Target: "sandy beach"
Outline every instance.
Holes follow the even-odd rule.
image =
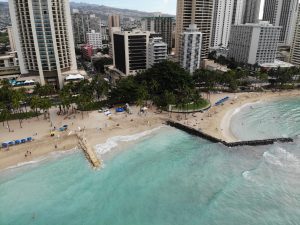
[[[259,101],[269,101],[278,98],[300,96],[300,91],[290,91],[286,92],[242,93],[223,93],[210,95],[210,100],[213,104],[228,95],[231,98],[221,106],[213,106],[209,111],[190,114],[181,114],[162,112],[164,113],[157,113],[155,108],[149,109],[146,114],[138,115],[139,107],[132,107],[133,114],[112,112],[111,120],[103,114],[96,111],[90,112],[85,112],[82,117],[82,113],[73,114],[66,116],[59,116],[55,113],[59,110],[53,107],[50,111],[50,119],[44,120],[42,115],[40,118],[33,118],[23,121],[22,128],[20,128],[19,121],[10,121],[9,124],[13,132],[9,132],[5,123],[0,125],[0,143],[11,140],[21,139],[30,136],[34,138],[33,142],[28,143],[12,147],[8,150],[0,149],[0,170],[20,163],[29,162],[39,157],[44,156],[52,152],[72,149],[78,146],[78,141],[75,134],[77,132],[83,133],[91,146],[96,147],[96,145],[105,143],[110,137],[132,135],[159,127],[166,122],[166,120],[171,119],[201,130],[206,133],[229,142],[237,141],[236,137],[233,136],[230,130],[230,120],[235,110],[248,103],[253,103]],[[68,125],[68,130],[64,132],[56,132],[55,137],[50,137],[50,133],[51,129],[60,127],[64,125]],[[28,151],[32,153],[24,156]],[[205,93],[204,97],[207,97]]]
[[[228,142],[232,142],[239,141],[232,133],[230,127],[231,119],[235,111],[247,104],[254,103],[259,101],[262,102],[271,101],[276,99],[293,97],[300,96],[300,90],[295,90],[293,91],[271,92],[263,92],[259,93],[255,92],[247,93],[228,93],[214,94],[210,96],[211,101],[212,105],[213,105],[211,109],[203,113],[189,114],[185,120],[185,116],[181,115],[182,118],[181,123],[199,129],[208,134],[217,138],[224,140]],[[227,96],[231,97],[223,105],[215,106],[212,104]],[[172,118],[175,119],[175,114]]]
[[[155,109],[149,109],[147,113],[138,115],[139,108],[133,106],[132,111],[134,112],[130,115],[126,113],[117,113],[112,111],[111,119],[103,114],[96,111],[90,112],[84,112],[83,117],[81,113],[74,114],[67,116],[59,116],[55,113],[59,110],[54,108],[50,110],[50,119],[44,120],[42,115],[40,118],[33,118],[23,121],[22,128],[20,128],[19,121],[9,121],[10,128],[14,132],[9,132],[6,123],[0,125],[0,143],[7,141],[29,137],[33,137],[34,141],[27,143],[11,147],[8,150],[0,149],[0,170],[15,165],[28,162],[51,153],[51,152],[67,150],[78,147],[78,140],[75,133],[79,133],[84,134],[90,145],[94,147],[98,144],[105,143],[108,138],[118,136],[124,136],[131,135],[156,128],[162,125],[167,117],[167,113],[157,113]],[[64,125],[68,125],[68,130],[63,132],[55,131],[55,137],[50,137],[51,129],[56,128],[56,129]]]

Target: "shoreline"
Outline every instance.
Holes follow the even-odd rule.
[[[31,134],[33,130],[32,126],[40,129],[38,135],[34,137],[34,141],[27,143],[10,147],[8,151],[0,149],[0,172],[10,167],[22,164],[26,164],[41,157],[45,157],[49,154],[68,150],[78,148],[78,139],[76,135],[77,132],[84,134],[88,142],[96,152],[97,145],[105,144],[111,138],[131,136],[138,135],[144,132],[148,134],[150,132],[154,129],[157,129],[163,125],[165,121],[165,113],[159,114],[149,110],[148,115],[128,115],[124,113],[114,113],[111,119],[103,114],[96,111],[90,112],[82,119],[81,114],[71,119],[62,119],[56,127],[60,127],[63,124],[69,124],[69,130],[62,132],[56,132],[55,137],[50,137],[49,122],[33,118],[27,122],[32,123],[31,127],[27,125],[23,129],[31,130]],[[7,132],[7,139],[13,140],[18,138],[19,133],[29,133],[20,129],[15,132]],[[0,142],[4,141],[6,137],[0,137]],[[33,152],[26,157],[25,156],[27,151]],[[2,125],[0,128],[0,132],[5,129]],[[13,121],[16,125],[19,121]],[[81,126],[81,132],[77,131]],[[52,114],[56,114],[54,111]],[[117,140],[117,146],[119,143]]]
[[[0,150],[0,172],[14,166],[27,163],[48,155],[54,152],[59,152],[73,149],[78,146],[78,141],[75,133],[80,127],[84,129],[84,134],[88,141],[95,151],[98,156],[102,156],[106,159],[119,152],[110,151],[117,146],[125,145],[138,139],[130,138],[130,136],[141,135],[141,133],[147,133],[141,137],[145,137],[163,125],[169,119],[176,117],[178,122],[200,130],[216,138],[229,142],[239,141],[231,131],[231,121],[233,116],[246,105],[253,104],[260,102],[267,102],[275,100],[300,96],[300,91],[296,91],[256,93],[227,93],[215,94],[211,96],[211,100],[213,107],[207,111],[190,114],[185,119],[183,114],[175,113],[170,114],[166,112],[161,113],[157,113],[155,108],[149,110],[146,115],[139,115],[136,113],[129,115],[125,113],[118,114],[114,112],[111,119],[96,111],[87,113],[82,120],[81,114],[57,117],[56,113],[56,109],[51,109],[51,123],[57,127],[67,124],[69,125],[69,131],[57,133],[56,137],[50,137],[49,133],[50,127],[50,122],[40,119],[33,118],[24,122],[22,129],[16,129],[19,123],[18,121],[11,122],[16,131],[11,133],[6,130],[4,126],[0,126],[0,133],[6,133],[5,137],[0,137],[0,142],[11,139],[12,140],[25,136],[34,131],[38,130],[38,134],[33,142],[11,147],[9,151]],[[107,153],[99,153],[98,147],[109,145],[108,141],[113,141],[116,146],[111,147]],[[215,102],[224,97],[229,95],[230,99],[222,105],[218,106],[214,106]],[[29,150],[33,153],[28,157],[24,157],[24,154]],[[139,112],[139,107],[133,107],[133,112]],[[128,138],[134,140],[122,141],[117,139]]]

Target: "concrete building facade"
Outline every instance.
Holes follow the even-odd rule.
[[[179,56],[180,50],[180,46],[182,46],[182,42],[181,35],[190,24],[195,24],[203,35],[202,40],[202,49],[201,47],[202,60],[208,57],[211,40],[211,32],[212,28],[213,14],[214,0],[177,0],[177,5],[176,28],[176,34],[175,41],[176,55]]]
[[[10,0],[9,5],[12,24],[16,45],[21,73],[35,75],[39,76],[41,84],[49,83],[62,88],[64,82],[63,73],[65,72],[77,70],[77,65],[76,61],[71,19],[69,1],[65,0]]]
[[[3,78],[7,78],[11,76],[9,75],[19,75],[20,71],[18,62],[17,53],[18,52],[11,52],[9,53],[4,55],[0,55],[0,79]]]
[[[243,4],[243,19],[242,23],[244,24],[249,23],[258,23],[259,21],[259,17],[261,2],[261,0],[242,0],[245,1],[241,4]]]
[[[280,44],[290,46],[292,43],[297,18],[298,10],[298,4],[299,6],[298,0],[265,0],[263,19],[264,21],[268,21],[272,24],[276,26],[281,26],[282,28],[280,36]]]
[[[295,65],[295,66],[300,67],[300,13],[298,13],[298,16],[296,24],[294,36],[291,48],[290,57],[290,62]]]
[[[168,55],[168,47],[167,43],[163,42],[163,39],[160,37],[154,37],[150,39],[148,47],[148,53],[147,64],[147,68],[151,68],[153,65],[161,62],[167,59]]]
[[[167,43],[168,47],[168,54],[170,54],[172,49],[172,39],[173,25],[173,21],[174,21],[173,17],[164,17],[158,16],[160,17],[146,17],[142,19],[142,29],[145,31],[149,31],[157,33],[161,35],[162,39],[163,42]]]
[[[72,21],[74,36],[74,41],[75,45],[84,44],[88,43],[87,42],[86,37],[86,33],[91,32],[91,30],[95,30],[95,32],[100,32],[101,30],[101,20],[93,14],[88,14],[80,12],[77,10],[73,10],[72,15]]]
[[[123,74],[128,75],[134,75],[138,72],[145,70],[147,67],[148,48],[150,35],[150,31],[131,30],[133,31],[117,32],[113,32],[113,57],[114,67]]]
[[[227,47],[229,38],[231,25],[232,21],[234,2],[234,0],[215,0],[214,5],[213,25],[212,28],[211,47]]]
[[[121,27],[120,16],[118,15],[109,15],[108,18],[108,27],[110,40],[112,41],[113,37],[113,34],[112,29],[115,27]]]
[[[201,58],[202,39],[203,35],[202,34],[199,30],[195,24],[188,26],[190,27],[186,29],[186,31],[181,34],[181,40],[182,45],[180,49],[180,62],[181,66],[192,74],[195,70],[200,68]]]
[[[12,26],[8,26],[7,28],[8,38],[9,36],[10,50],[11,52],[15,52],[16,50],[16,45],[14,35]]]
[[[93,49],[102,49],[103,45],[102,47],[102,36],[100,32],[95,32],[95,30],[92,30],[92,31],[86,34],[87,38],[87,44],[93,46]]]
[[[266,21],[261,21],[260,23],[256,24],[233,25],[231,29],[231,34],[230,34],[228,58],[233,58],[235,61],[255,65],[253,64],[273,63],[276,57],[277,50],[281,28],[281,27],[273,25]]]

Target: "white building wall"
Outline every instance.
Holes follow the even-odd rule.
[[[180,63],[183,68],[187,70],[192,74],[195,70],[200,68],[202,37],[202,33],[198,30],[196,25],[190,25],[186,32],[182,33],[181,37],[182,41],[182,46],[180,50]]]
[[[32,73],[34,76],[37,72],[39,75],[41,84],[44,85],[46,80],[50,82],[56,81],[61,89],[63,86],[64,80],[61,72],[73,71],[77,70],[77,66],[73,38],[69,1],[70,0],[18,0],[20,1],[10,0],[9,3],[13,29],[19,60],[20,68],[22,74]],[[46,72],[49,76],[45,77]]]
[[[148,51],[147,68],[150,68],[155,64],[167,59],[167,51],[168,47],[166,43],[163,42],[161,37],[156,37],[151,39],[150,38],[149,44]]]
[[[242,24],[243,22],[244,9],[245,5],[245,0],[235,0],[237,1],[236,5],[236,9],[234,10],[236,10],[235,17],[233,21],[234,21],[233,24],[235,25]]]
[[[102,49],[103,45],[102,44],[102,37],[101,33],[96,33],[93,29],[91,33],[87,33],[86,36],[87,34],[87,44],[92,45],[94,49]]]
[[[272,25],[265,21],[262,21],[258,24],[252,24],[234,25],[232,28],[229,43],[229,52],[228,57],[233,58],[238,62],[247,63],[252,65],[256,63],[260,64],[267,63],[274,63],[278,46],[281,27]]]
[[[233,12],[234,0],[215,0],[215,6],[214,11],[215,9],[213,21],[212,36],[212,42],[211,46],[214,47],[218,47],[220,46],[227,47],[229,38]]]

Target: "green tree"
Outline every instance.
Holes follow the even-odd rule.
[[[37,118],[39,118],[39,114],[38,110],[40,106],[40,97],[38,96],[33,96],[30,100],[30,105],[31,109],[35,112]]]

